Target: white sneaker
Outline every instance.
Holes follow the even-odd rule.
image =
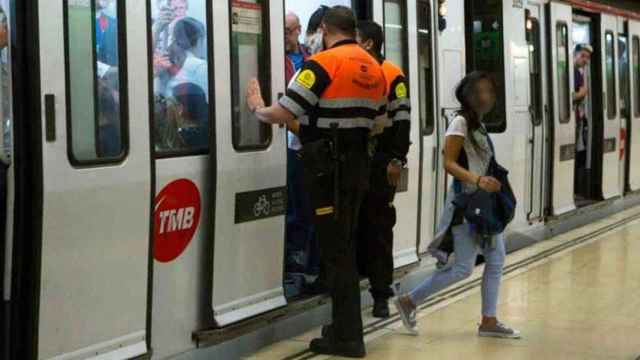
[[[409,333],[413,335],[418,335],[419,333],[417,327],[416,313],[416,309],[408,295],[400,295],[394,299],[394,303],[402,320],[404,326]]]
[[[521,339],[521,334],[518,330],[512,329],[502,323],[498,322],[493,326],[486,326],[480,325],[478,329],[478,335],[482,337],[507,338],[506,339]]]

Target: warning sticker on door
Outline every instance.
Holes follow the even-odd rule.
[[[165,186],[156,197],[154,209],[154,238],[155,244],[154,256],[157,261],[165,263],[173,261],[183,253],[191,241],[199,225],[201,210],[201,204],[200,193],[196,185],[188,179],[179,179]]]
[[[231,19],[232,25],[232,31],[235,32],[253,34],[262,34],[262,7],[258,4],[241,1],[237,1],[232,1],[232,15]]]

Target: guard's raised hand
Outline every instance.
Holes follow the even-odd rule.
[[[246,97],[247,105],[251,112],[255,112],[258,108],[266,107],[263,99],[261,93],[260,85],[257,79],[253,78],[249,83],[246,92]]]

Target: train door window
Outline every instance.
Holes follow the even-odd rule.
[[[558,23],[556,27],[557,60],[557,74],[556,74],[558,86],[558,97],[559,123],[568,123],[571,118],[570,84],[569,63],[569,47],[568,26],[564,23]]]
[[[488,115],[486,124],[489,132],[504,132],[507,126],[506,117],[506,95],[505,91],[503,31],[502,0],[466,0],[465,4],[467,44],[467,72],[478,70],[489,72],[497,82],[497,101],[495,109]]]
[[[628,40],[627,36],[623,34],[618,34],[618,58],[619,70],[620,92],[621,90],[620,99],[620,110],[622,117],[627,118],[630,114],[629,102],[630,100],[630,93],[629,62],[629,55]]]
[[[607,31],[605,34],[605,73],[606,77],[607,107],[607,116],[609,120],[615,119],[617,114],[617,97],[615,73],[615,45],[613,32]]]
[[[385,57],[390,61],[399,66],[403,69],[406,78],[408,79],[408,47],[406,5],[405,0],[385,0],[384,3],[385,51]]]
[[[1,123],[0,130],[0,160],[6,164],[11,163],[12,145],[12,113],[11,76],[12,72],[11,69],[10,38],[8,14],[0,4],[0,119]]]
[[[635,117],[640,117],[640,39],[638,36],[634,36],[632,42],[632,78],[634,90],[635,100],[634,113]]]
[[[73,165],[119,162],[124,158],[127,146],[127,110],[125,54],[125,44],[121,43],[124,38],[124,1],[106,0],[64,0],[64,20],[67,85],[67,122],[69,157]]]
[[[209,63],[207,13],[207,2],[203,0],[163,0],[152,2],[152,18],[151,26],[153,46],[153,79],[154,115],[153,128],[155,140],[155,152],[158,157],[184,156],[208,153],[209,148],[210,120],[210,93]]]
[[[543,122],[542,78],[541,63],[542,65],[541,50],[540,27],[538,19],[534,18],[527,18],[527,40],[529,48],[530,58],[530,85],[531,99],[532,103],[531,106],[534,125],[539,125]]]
[[[263,97],[267,103],[271,103],[271,82],[269,36],[269,17],[267,0],[230,0],[231,38],[231,83],[233,130],[233,146],[238,151],[264,150],[270,145],[272,137],[272,126],[259,122],[246,106],[245,89],[251,78],[257,78],[260,83]]]
[[[417,0],[418,27],[417,31],[418,35],[419,89],[420,117],[423,135],[431,135],[434,130],[433,101],[434,100],[433,87],[433,68],[432,39],[431,12],[430,2],[426,0]]]

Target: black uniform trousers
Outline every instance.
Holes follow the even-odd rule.
[[[392,203],[395,196],[396,189],[388,184],[387,175],[387,162],[379,163],[374,161],[372,167],[369,191],[365,195],[361,208],[358,232],[358,265],[360,274],[369,278],[371,295],[376,300],[386,300],[394,296],[392,287],[394,267],[393,250],[393,229],[396,223],[396,210]]]
[[[369,170],[369,160],[365,145],[355,149],[339,149],[340,158],[338,187],[339,191],[338,203],[335,204],[335,182],[334,169],[320,169],[305,162],[305,186],[310,195],[314,214],[313,218],[320,250],[321,261],[324,274],[325,283],[329,290],[332,300],[332,335],[338,341],[363,341],[363,328],[361,314],[359,277],[356,258],[357,242],[357,223],[363,195],[368,190]]]

